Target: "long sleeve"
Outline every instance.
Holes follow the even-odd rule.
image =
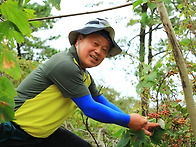
[[[113,109],[119,112],[124,113],[122,110],[115,105],[109,102],[104,96],[105,95],[100,95],[92,98],[95,100],[95,101],[100,103]]]
[[[113,123],[122,126],[127,127],[130,120],[130,115],[117,111],[105,105],[95,101],[91,96],[90,94],[83,97],[76,98],[72,98],[72,99],[76,104],[84,113],[87,116],[95,120],[105,123]]]

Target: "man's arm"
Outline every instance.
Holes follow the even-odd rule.
[[[94,97],[93,98],[95,101],[100,103],[106,106],[111,108],[112,109],[117,111],[121,113],[124,113],[122,110],[115,105],[109,102],[104,96],[104,95],[101,94],[101,95]]]
[[[95,101],[91,96],[90,94],[83,97],[76,98],[72,98],[72,99],[76,104],[84,113],[87,116],[95,120],[105,123],[113,123],[121,126],[128,127],[128,125],[130,120],[130,116],[131,115],[120,112],[119,112],[107,106]]]
[[[122,126],[130,128],[134,130],[135,131],[144,130],[145,134],[150,136],[153,134],[150,132],[153,128],[158,126],[158,123],[149,123],[146,118],[138,114],[134,113],[130,114],[131,115],[127,114],[120,112],[119,112],[107,106],[97,102],[92,98],[90,94],[85,96],[77,98],[72,98],[72,99],[76,104],[84,113],[87,116],[95,120],[105,123],[113,123]]]

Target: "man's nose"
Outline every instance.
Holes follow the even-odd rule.
[[[101,53],[101,48],[96,48],[95,51],[96,54],[100,55]]]

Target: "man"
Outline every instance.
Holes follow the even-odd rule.
[[[91,68],[99,65],[103,61],[105,57],[111,57],[119,54],[121,50],[114,40],[114,30],[105,19],[96,19],[88,22],[82,29],[69,32],[69,41],[72,46],[68,51],[61,52],[55,55],[49,60],[39,66],[18,86],[17,91],[18,95],[15,98],[16,107],[15,108],[15,119],[14,121],[2,124],[4,134],[7,132],[12,132],[0,138],[1,145],[14,146],[38,146],[42,147],[47,146],[59,146],[82,147],[91,146],[90,144],[73,133],[61,128],[60,127],[63,121],[71,114],[72,114],[77,107],[83,111],[85,115],[95,120],[105,123],[112,123],[132,129],[136,131],[143,129],[146,135],[151,135],[151,129],[159,125],[156,123],[148,123],[146,118],[138,114],[127,114],[110,102],[101,94],[100,96],[93,79],[86,68]]]

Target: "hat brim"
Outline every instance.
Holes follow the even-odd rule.
[[[103,30],[107,31],[107,33],[108,31],[111,38],[114,45],[115,46],[111,48],[108,53],[106,57],[112,57],[122,52],[121,48],[120,48],[114,40],[114,36],[115,36],[113,28],[111,27],[96,28],[94,27],[85,27],[85,28],[77,30],[71,31],[69,34],[69,41],[71,45],[74,45],[76,42],[78,35],[81,34],[87,35],[89,34]]]

